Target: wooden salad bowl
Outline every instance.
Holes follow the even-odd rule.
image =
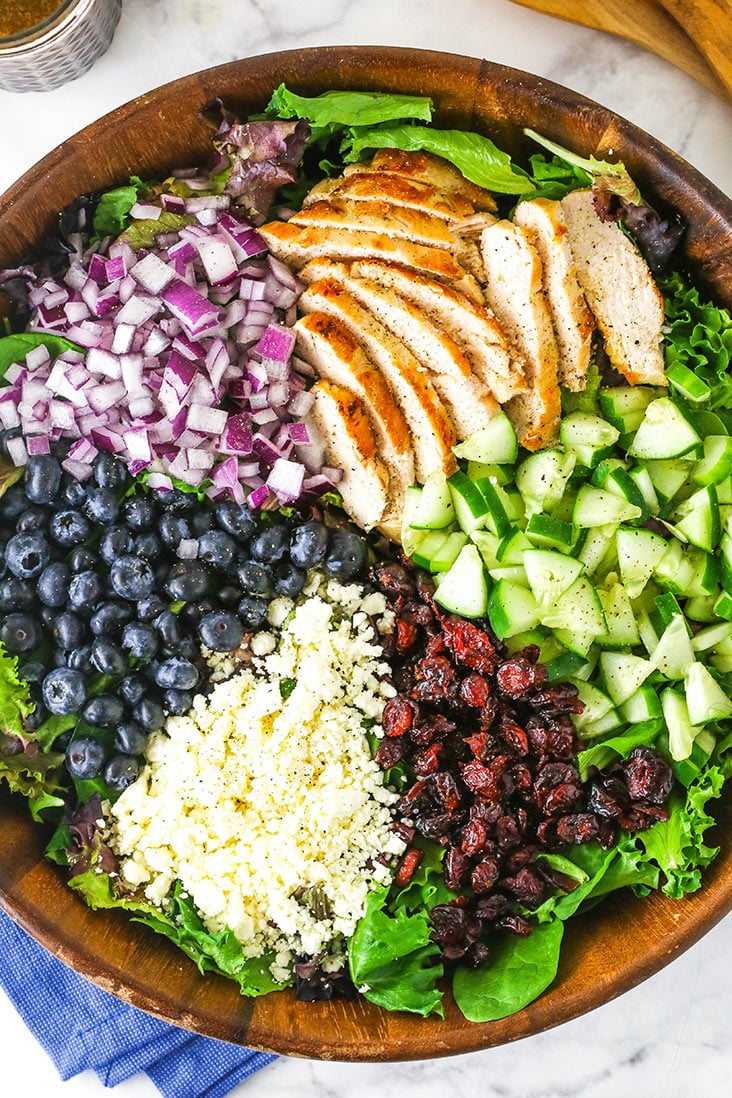
[[[614,894],[590,913],[568,923],[557,979],[548,991],[520,1013],[495,1023],[475,1024],[465,1021],[447,995],[445,1020],[384,1012],[364,1000],[309,1004],[297,1002],[291,989],[253,1000],[241,997],[234,983],[216,976],[201,976],[193,963],[164,939],[115,910],[92,912],[65,884],[61,872],[44,858],[45,829],[33,823],[22,799],[11,796],[0,788],[0,906],[59,958],[103,988],[154,1015],[211,1037],[267,1050],[315,1058],[353,1061],[414,1059],[460,1053],[505,1043],[546,1029],[592,1010],[647,978],[693,944],[732,908],[732,798],[718,804],[714,840],[722,849],[705,874],[702,890],[679,902],[658,893],[641,900],[630,894]],[[215,95],[243,115],[261,109],[280,81],[304,95],[335,88],[375,89],[432,96],[438,125],[480,131],[520,159],[530,152],[521,130],[526,125],[583,154],[612,152],[621,157],[643,190],[661,209],[676,208],[689,220],[684,257],[699,284],[721,304],[732,308],[732,202],[690,166],[647,134],[597,104],[544,79],[478,59],[402,48],[328,47],[271,54],[235,62],[189,76],[136,99],[73,136],[33,168],[0,199],[0,266],[14,265],[51,228],[56,212],[79,193],[120,184],[131,174],[162,179],[168,170],[205,161],[210,150],[210,132],[198,112]]]

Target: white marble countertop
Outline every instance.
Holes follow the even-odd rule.
[[[691,162],[727,193],[732,195],[732,109],[664,61],[616,38],[551,19],[503,0],[316,0],[304,5],[283,0],[124,0],[122,19],[110,51],[82,78],[49,94],[0,94],[0,192],[60,141],[109,110],[156,85],[204,67],[262,52],[322,44],[390,44],[439,49],[480,56],[551,78],[606,105],[653,134]],[[584,1018],[513,1045],[445,1060],[389,1065],[344,1065],[283,1058],[238,1087],[234,1095],[265,1093],[272,1098],[298,1093],[301,1098],[367,1098],[381,1094],[403,1098],[456,1098],[472,1092],[487,1098],[612,1098],[622,1095],[664,1098],[727,1093],[732,1056],[732,971],[732,917],[727,918],[695,947],[645,984]],[[0,995],[0,1048],[3,1053],[3,1092],[18,1098],[92,1098],[104,1089],[91,1071],[64,1084],[5,999]],[[120,1098],[148,1098],[159,1093],[144,1075],[117,1087]]]

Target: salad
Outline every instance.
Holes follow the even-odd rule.
[[[622,164],[582,158],[530,132],[538,151],[520,166],[483,135],[435,128],[427,98],[340,90],[305,99],[280,86],[262,116],[241,122],[218,101],[208,106],[214,137],[209,164],[83,196],[60,214],[57,236],[0,281],[13,306],[0,345],[0,706],[0,775],[48,832],[47,854],[91,907],[119,907],[177,944],[200,968],[233,978],[246,996],[294,986],[300,1000],[360,995],[386,1009],[442,1015],[447,988],[468,1021],[492,1021],[522,1009],[554,981],[566,922],[620,887],[681,897],[700,888],[712,858],[710,806],[732,771],[732,323],[728,312],[703,298],[676,257],[684,222],[649,206]]]

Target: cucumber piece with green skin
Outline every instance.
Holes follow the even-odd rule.
[[[715,655],[710,658],[710,666],[722,674],[728,674],[732,673],[732,656],[728,655]]]
[[[720,614],[716,614],[714,608],[720,593],[718,589],[707,596],[701,597],[697,596],[689,598],[685,604],[685,613],[686,617],[695,622],[713,622],[716,618],[725,616]],[[730,598],[730,610],[732,613],[732,598]]]
[[[556,601],[542,611],[541,623],[554,630],[561,630],[599,637],[605,633],[605,621],[601,604],[594,586],[587,576],[579,575],[575,581],[567,588]],[[564,645],[576,651],[573,644]]]
[[[476,547],[470,542],[463,547],[454,563],[448,571],[442,574],[440,584],[433,597],[443,608],[467,618],[481,617],[485,615],[488,603],[488,589],[483,561]]]
[[[491,463],[485,463],[474,461],[469,461],[467,467],[467,476],[475,483],[480,479],[484,477],[490,477],[496,484],[505,485],[511,483],[514,475],[514,471],[512,466],[504,466]]]
[[[607,692],[615,706],[620,706],[631,698],[654,670],[654,666],[650,661],[638,656],[626,653],[602,651],[599,658],[599,664]]]
[[[666,541],[657,534],[645,529],[619,526],[615,535],[615,542],[621,579],[631,599],[640,595],[663,558],[667,549]]]
[[[619,430],[621,435],[635,432],[641,423],[648,405],[661,394],[662,390],[653,387],[636,385],[632,386],[614,387],[601,389],[599,395],[599,406],[606,420]]]
[[[675,595],[670,592],[666,592],[655,598],[655,606],[660,618],[663,628],[670,624],[675,615],[683,614],[681,608]]]
[[[692,646],[695,652],[713,650],[717,652],[724,652],[732,655],[732,623],[728,621],[720,621],[697,632],[692,638]]]
[[[715,489],[713,485],[708,485],[695,492],[676,508],[671,517],[675,533],[681,535],[689,543],[708,552],[713,552],[719,542],[721,534],[719,508]]]
[[[640,521],[645,521],[649,514],[645,499],[638,486],[621,463],[612,463],[603,460],[597,467],[592,478],[592,485],[612,493],[638,508],[640,512]]]
[[[429,567],[433,573],[440,573],[448,571],[457,558],[460,552],[467,542],[467,536],[461,531],[454,531],[448,535],[440,548],[432,555]]]
[[[649,655],[652,655],[658,646],[660,638],[647,611],[643,610],[636,618],[640,640]]]
[[[455,521],[455,511],[447,479],[441,471],[436,470],[427,477],[411,513],[410,524],[413,528],[432,530],[436,529],[443,530]]]
[[[485,525],[488,514],[488,510],[484,496],[478,487],[460,469],[449,477],[447,482],[449,486],[456,517],[459,526],[462,531],[469,535],[474,531]]]
[[[551,513],[563,496],[569,479],[575,467],[576,457],[571,453],[565,453],[557,449],[550,449],[537,452],[524,459],[516,470],[515,483],[523,499],[527,513],[531,515],[541,512]]]
[[[421,498],[422,491],[421,487],[415,485],[407,488],[402,515],[401,542],[404,553],[410,557],[427,534],[422,531],[418,531],[412,528],[411,521],[415,511]]]
[[[695,549],[687,549],[686,554],[691,567],[691,576],[684,593],[688,597],[704,597],[715,591],[718,586],[720,575],[720,568],[714,555],[703,550],[694,548]]]
[[[636,485],[644,501],[645,507],[649,515],[656,516],[660,514],[661,508],[658,497],[648,470],[645,466],[637,465],[628,470],[628,474]]]
[[[732,476],[729,476],[716,485],[717,496],[720,507],[732,504]]]
[[[588,741],[599,737],[605,737],[611,732],[619,728],[624,722],[617,710],[613,709],[602,717],[583,726],[582,731],[582,738]]]
[[[673,502],[682,488],[689,483],[690,476],[694,463],[686,458],[665,460],[653,460],[645,462],[645,467],[652,483],[662,510]]]
[[[516,459],[518,452],[518,442],[515,430],[511,421],[505,413],[499,411],[488,423],[459,444],[453,447],[454,454],[459,458],[489,464],[512,464]]]
[[[638,724],[650,719],[654,719],[662,715],[661,703],[655,687],[649,684],[644,684],[635,691],[620,707],[620,712],[623,718],[631,724]]]
[[[701,404],[709,401],[711,394],[711,388],[691,370],[682,363],[677,361],[667,366],[665,373],[670,386],[680,394],[682,398],[694,404]]]
[[[703,664],[695,663],[690,668],[685,680],[685,696],[690,722],[695,726],[732,717],[732,701]]]
[[[614,525],[639,519],[642,514],[641,509],[625,499],[603,489],[596,488],[586,484],[580,488],[575,502],[572,519],[576,526],[589,528]]]
[[[502,489],[489,478],[481,478],[475,486],[483,496],[485,510],[484,524],[501,539],[511,531],[511,522],[506,511],[502,497]]]
[[[523,556],[526,551],[533,548],[532,544],[521,530],[515,529],[500,541],[497,552],[498,561],[503,565],[508,565],[521,564],[523,560]]]
[[[438,551],[443,548],[449,536],[442,530],[427,531],[424,538],[415,548],[411,556],[411,560],[419,567],[431,570],[432,566],[432,560]]]
[[[475,544],[479,551],[487,569],[498,567],[500,564],[497,554],[501,539],[489,531],[482,529],[474,530],[470,535],[470,540]]]
[[[615,711],[614,704],[607,694],[594,685],[579,679],[571,679],[578,690],[579,696],[585,707],[583,712],[574,716],[574,722],[578,732],[583,733],[587,726],[591,725]]]
[[[525,569],[520,565],[500,565],[488,570],[493,581],[497,582],[504,579],[528,588],[528,584]]]
[[[524,531],[525,536],[536,546],[542,548],[553,548],[569,550],[575,543],[575,532],[572,524],[541,513],[534,513],[529,518]]]
[[[691,643],[688,626],[683,615],[679,614],[674,617],[664,630],[650,659],[654,666],[669,680],[680,680],[685,678],[696,659]]]
[[[679,457],[696,450],[701,444],[701,439],[691,422],[685,415],[679,406],[667,397],[661,397],[649,403],[628,453],[632,456],[647,460],[665,460]]]
[[[692,565],[685,554],[683,545],[677,539],[672,539],[666,543],[666,551],[653,572],[658,584],[678,595],[683,594],[691,582],[692,578]]]
[[[605,633],[598,638],[598,643],[611,647],[630,647],[640,643],[640,637],[636,621],[628,594],[621,583],[615,583],[610,589],[598,587],[597,592],[604,614],[606,625]]]
[[[661,695],[662,712],[668,729],[669,752],[672,759],[678,762],[690,758],[696,736],[699,730],[692,725],[685,697],[673,688],[668,688]]]
[[[547,678],[550,682],[559,681],[575,674],[587,665],[585,657],[576,652],[566,650],[546,661],[542,655],[541,660],[545,662]]]
[[[493,630],[499,639],[504,639],[534,628],[540,624],[540,610],[530,590],[506,580],[500,580],[493,588],[489,596],[487,613]]]
[[[504,638],[504,642],[509,655],[513,655],[530,645],[536,645],[540,648],[548,642],[555,643],[553,638],[541,626],[536,628],[517,633],[509,637]],[[544,662],[543,657],[540,657],[541,662]]]
[[[588,468],[594,468],[604,457],[609,456],[620,435],[619,430],[606,420],[595,414],[577,411],[563,418],[560,425],[560,439],[566,451],[575,454],[578,463]]]
[[[732,439],[727,435],[709,435],[704,438],[703,447],[703,456],[695,465],[690,476],[696,485],[705,486],[712,484],[716,485],[726,480],[732,473]]]
[[[530,549],[524,553],[523,564],[529,586],[538,604],[547,609],[555,604],[562,595],[584,571],[582,563],[576,559],[551,550]]]
[[[594,575],[598,570],[612,547],[616,531],[615,526],[605,527],[587,528],[586,536],[577,555],[579,560],[584,564],[588,573]]]

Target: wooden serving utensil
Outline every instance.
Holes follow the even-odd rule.
[[[630,3],[626,0],[512,0],[537,11],[623,37],[655,53],[682,70],[722,98],[732,98],[730,83],[722,80],[705,56],[700,39],[693,40],[682,27],[690,21],[674,18],[670,12],[672,3],[686,15],[686,11],[696,6],[691,0],[634,0]],[[729,3],[723,0],[699,0],[711,7],[723,4],[729,16]]]
[[[732,97],[732,3],[728,0],[659,0],[660,4],[677,22],[699,49],[723,83],[729,96]]]

